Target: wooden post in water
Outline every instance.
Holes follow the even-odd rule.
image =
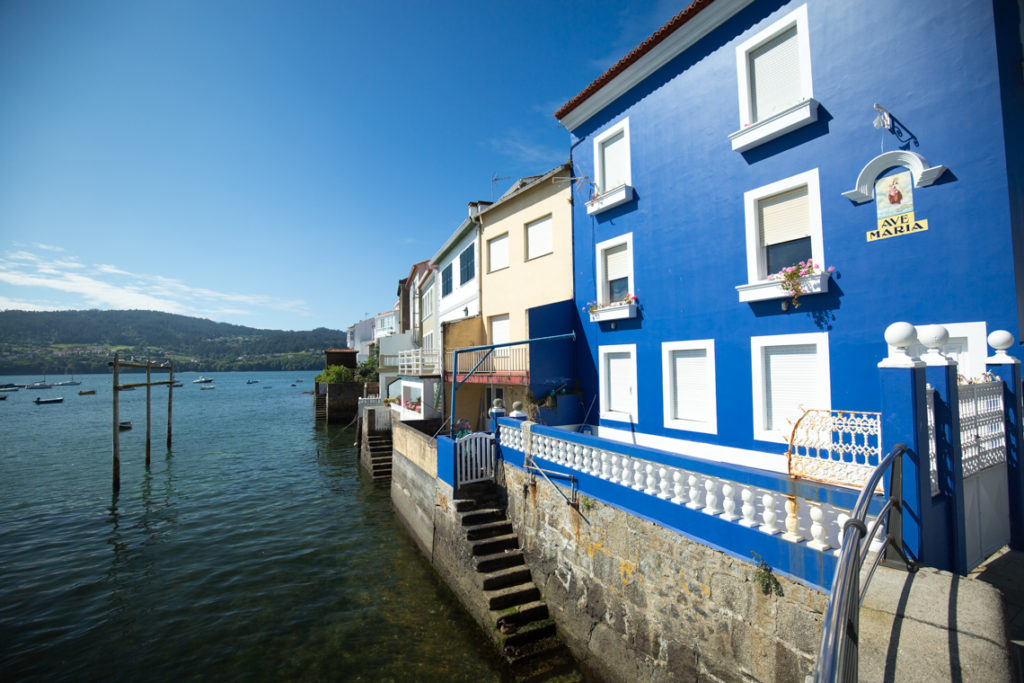
[[[168,451],[171,447],[172,441],[172,404],[174,376],[173,360],[170,364],[168,391],[167,431],[166,444]]]
[[[146,432],[145,463],[147,470],[150,466],[151,458],[151,375],[152,361],[147,358],[146,367]]]
[[[120,489],[119,463],[119,354],[115,352],[113,364],[113,464],[113,490],[116,494]]]

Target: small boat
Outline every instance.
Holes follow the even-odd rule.
[[[91,389],[93,390],[82,390],[77,393],[81,396],[84,395],[94,395],[97,393],[95,389]]]
[[[120,421],[117,428],[121,431],[128,430],[132,428],[132,421]]]
[[[259,380],[256,380],[250,379],[246,381],[246,384],[255,384],[259,383]]]
[[[265,386],[262,388],[267,389],[272,389],[272,386]]]
[[[26,389],[33,390],[50,389],[53,385],[44,381],[37,381],[37,382],[25,385],[24,388]]]
[[[295,382],[297,383],[301,383],[305,380],[300,379],[296,379]]]
[[[18,391],[20,387],[14,386],[12,387],[4,387],[0,388],[0,392],[14,392]]]
[[[133,387],[124,387],[120,388],[120,391],[132,391],[136,390],[136,387],[132,386]]]
[[[174,388],[178,388],[183,387],[182,383],[178,381],[174,381],[171,386]]]
[[[200,390],[212,390],[217,388],[213,385],[209,385],[211,386],[204,386],[200,387]]]
[[[197,384],[204,384],[211,383],[215,380],[204,376],[201,377],[192,381],[192,383]]]
[[[2,393],[4,394],[0,394],[0,400],[6,400],[8,396],[6,393]]]
[[[74,380],[73,375],[71,380],[66,380],[54,383],[53,386],[78,386],[82,382]]]
[[[35,397],[34,403],[38,405],[44,404],[59,403],[63,403],[63,397],[50,398],[44,399],[40,397]]]

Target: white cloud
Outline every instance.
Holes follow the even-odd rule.
[[[63,310],[77,308],[140,309],[206,317],[256,315],[262,310],[286,311],[305,316],[310,315],[307,303],[302,300],[287,300],[261,295],[219,291],[189,285],[179,280],[163,276],[130,272],[111,264],[84,265],[74,256],[65,254],[53,260],[23,248],[0,257],[0,283],[13,288],[33,288],[64,294],[60,305],[24,296],[0,296],[0,307],[28,310]],[[45,251],[60,250],[42,245],[32,245]]]

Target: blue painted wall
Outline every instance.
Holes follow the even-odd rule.
[[[1004,129],[1024,122],[1020,80],[1019,34],[1015,50],[1016,2],[998,0],[999,27],[992,3],[984,1],[912,0],[902,3],[809,0],[808,10],[814,96],[821,104],[817,122],[742,154],[732,151],[727,136],[739,127],[735,46],[804,3],[758,0],[572,132],[573,160],[580,174],[594,177],[592,136],[629,116],[632,182],[637,199],[594,217],[585,212],[590,188],[579,188],[574,195],[575,308],[581,339],[576,362],[586,404],[597,390],[597,346],[636,343],[640,432],[779,453],[785,446],[753,440],[750,337],[828,331],[833,409],[878,410],[881,404],[876,363],[887,354],[882,332],[893,321],[930,322],[986,321],[989,331],[1002,328],[1019,335],[1017,263],[1024,257],[1024,245],[1013,243],[1022,213],[1019,178],[1009,185],[1007,168],[1022,169],[1021,134]],[[818,167],[825,261],[836,269],[828,294],[803,297],[800,308],[783,313],[778,300],[741,304],[734,286],[747,283],[743,192]],[[914,190],[915,215],[929,221],[929,231],[868,243],[864,234],[876,224],[874,202],[854,205],[840,194],[853,188],[859,171],[876,155],[899,147],[895,137],[871,127],[876,102],[890,110],[921,142],[912,150],[950,170],[933,186]],[[709,338],[715,339],[719,434],[711,435],[665,429],[663,425],[661,342]],[[614,329],[590,322],[580,308],[595,297],[595,243],[633,232],[635,292],[641,303],[641,316]]]

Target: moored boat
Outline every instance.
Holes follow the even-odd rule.
[[[7,392],[14,392],[18,391],[20,387],[15,386],[12,386],[8,387],[0,387],[0,393]]]
[[[82,390],[77,393],[80,395],[94,395],[97,393],[95,389],[90,389],[92,390]]]
[[[259,383],[259,380],[250,379],[246,381],[246,384],[255,384]]]
[[[212,385],[208,385],[210,386],[204,386],[200,387],[200,390],[211,390],[216,389],[216,386]]]
[[[201,377],[192,381],[192,383],[197,384],[201,384],[212,383],[214,380],[205,376],[201,376]]]
[[[121,421],[118,425],[119,430],[123,431],[124,430],[128,430],[132,428],[132,421]]]
[[[47,398],[36,397],[33,402],[38,405],[44,404],[59,403],[63,403],[63,397]]]
[[[8,396],[5,392],[4,394],[0,394],[0,400],[6,400]]]
[[[44,380],[24,385],[24,388],[30,390],[48,389],[54,386],[50,383],[48,383]]]

